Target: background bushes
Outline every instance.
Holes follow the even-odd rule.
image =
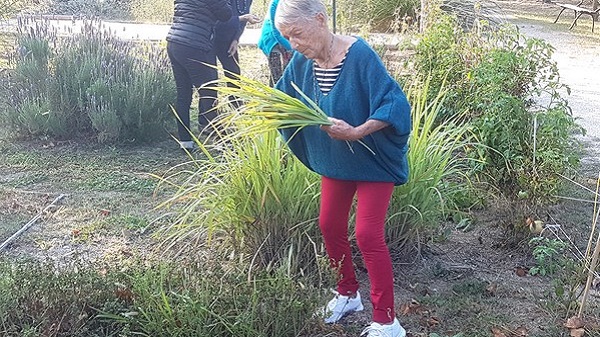
[[[577,142],[572,135],[583,131],[577,125],[563,96],[569,91],[561,82],[555,62],[551,59],[553,48],[546,42],[536,39],[525,38],[515,28],[507,27],[496,29],[481,23],[472,30],[465,30],[450,16],[438,12],[437,18],[421,37],[416,49],[416,55],[413,66],[418,73],[432,75],[431,86],[434,90],[441,90],[442,83],[446,83],[448,97],[437,122],[443,124],[459,115],[465,123],[471,125],[479,146],[468,154],[475,159],[473,168],[484,180],[492,183],[496,190],[511,198],[521,197],[535,204],[544,203],[553,199],[559,186],[558,175],[567,174],[578,165]]]
[[[36,13],[59,15],[71,15],[75,17],[92,19],[93,18],[98,18],[112,20],[127,20],[131,18],[130,12],[132,0],[39,0],[37,6],[28,9]]]
[[[150,140],[165,137],[164,122],[172,116],[170,105],[174,102],[175,90],[170,67],[164,49],[152,44],[144,44],[120,40],[102,29],[99,22],[89,21],[85,23],[81,33],[67,36],[60,36],[42,21],[30,21],[26,19],[19,21],[19,32],[13,70],[3,84],[7,94],[3,96],[6,108],[2,116],[19,136],[35,136],[44,135],[63,139],[92,136],[101,142],[112,142],[120,140]]]

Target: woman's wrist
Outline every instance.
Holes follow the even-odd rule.
[[[354,128],[353,133],[353,137],[356,140],[363,138],[367,136],[388,126],[390,124],[379,120],[369,119],[364,123]]]

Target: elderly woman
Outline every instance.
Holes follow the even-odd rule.
[[[284,92],[301,99],[300,95],[291,86],[292,81],[329,116],[334,125],[304,128],[299,132],[283,131],[292,152],[309,168],[322,176],[319,224],[332,267],[339,272],[336,295],[326,306],[325,323],[334,323],[347,314],[363,309],[359,288],[352,262],[352,253],[348,238],[348,221],[353,198],[357,195],[357,205],[355,230],[357,243],[366,264],[371,284],[370,294],[373,307],[373,323],[363,331],[362,336],[403,337],[406,333],[395,317],[393,272],[390,255],[384,238],[386,213],[395,185],[405,184],[408,176],[407,143],[411,129],[410,108],[405,95],[397,83],[389,74],[377,54],[362,38],[351,36],[335,35],[328,29],[326,9],[321,0],[280,0],[275,17],[276,27],[297,52],[293,57],[276,87]]]

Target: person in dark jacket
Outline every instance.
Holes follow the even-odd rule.
[[[216,58],[212,43],[214,29],[217,21],[228,21],[232,15],[231,9],[226,0],[175,0],[175,4],[173,22],[167,36],[167,50],[172,66],[177,89],[177,99],[175,107],[178,118],[178,131],[180,146],[185,149],[193,149],[195,145],[190,134],[190,108],[194,89],[199,88],[206,83],[217,79],[217,69],[202,64],[216,65]],[[199,113],[198,117],[199,127],[203,129],[210,125],[211,120],[217,115],[213,107],[216,97],[216,91],[202,87],[199,91]]]
[[[219,21],[215,28],[214,41],[213,45],[218,60],[223,67],[225,76],[231,78],[241,73],[239,62],[238,48],[239,40],[244,30],[247,23],[255,24],[262,20],[249,12],[253,0],[230,0],[229,4],[232,10],[232,17],[226,22]]]

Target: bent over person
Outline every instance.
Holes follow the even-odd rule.
[[[393,273],[391,259],[385,239],[385,227],[386,215],[394,186],[406,183],[408,177],[407,144],[411,128],[410,107],[405,95],[397,83],[389,74],[375,51],[362,38],[334,34],[328,29],[326,9],[321,0],[280,0],[275,17],[275,26],[297,52],[293,57],[276,87],[294,97],[302,99],[293,87],[293,82],[327,114],[333,126],[306,127],[297,132],[288,129],[281,131],[292,151],[305,166],[322,176],[319,224],[331,265],[339,274],[336,296],[325,307],[325,323],[335,323],[345,315],[364,309],[353,265],[351,248],[348,239],[349,213],[356,194],[357,200],[355,229],[357,244],[363,256],[371,284],[370,295],[373,308],[373,323],[365,329],[361,335],[371,337],[403,337],[407,334],[395,316]]]
[[[217,20],[226,21],[231,18],[232,12],[226,0],[175,0],[173,22],[166,38],[167,42],[167,52],[171,63],[177,90],[177,99],[175,108],[178,119],[178,132],[180,147],[186,149],[193,149],[195,145],[190,134],[190,107],[195,89],[199,91],[198,120],[200,129],[207,127],[215,116],[216,112],[213,108],[216,97],[216,92],[208,88],[197,89],[204,84],[217,79],[217,69],[204,64],[216,66],[216,58],[212,43],[213,33]]]

